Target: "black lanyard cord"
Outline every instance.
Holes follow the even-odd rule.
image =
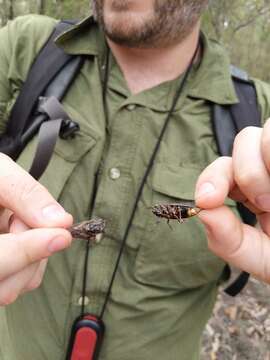
[[[156,144],[144,175],[137,193],[132,212],[127,225],[116,262],[109,286],[107,291],[102,309],[99,318],[102,319],[107,306],[116,275],[128,236],[135,214],[137,207],[143,191],[144,186],[146,182],[152,168],[157,154],[159,150],[161,142],[163,138],[177,103],[182,94],[192,68],[194,61],[197,56],[200,46],[199,41],[197,47],[181,82],[176,92],[170,109],[168,113]],[[105,88],[104,93],[106,100],[106,94],[108,79],[108,71],[106,79],[105,77],[104,88]],[[109,57],[107,57],[107,68],[108,66],[108,61]]]
[[[98,318],[102,319],[107,306],[118,268],[126,243],[129,233],[137,208],[140,199],[143,191],[143,189],[151,170],[160,147],[161,142],[163,138],[177,103],[182,94],[192,68],[193,63],[197,56],[200,46],[200,41],[197,47],[181,82],[174,96],[172,104],[168,113],[156,144],[138,190],[132,211],[123,237],[118,255],[111,278],[102,308],[102,309]],[[85,316],[85,301],[87,282],[87,277],[89,262],[90,243],[86,243],[86,247],[83,272],[82,291],[81,317]],[[107,93],[108,86],[109,72],[110,49],[107,47],[105,70],[105,74],[103,84],[103,98],[104,110],[107,126],[108,122]]]

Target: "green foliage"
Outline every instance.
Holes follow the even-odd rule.
[[[63,1],[47,1],[47,4],[45,8],[45,13],[50,16],[58,18],[73,19],[79,19],[84,17],[88,15],[90,9],[89,0],[65,0]]]
[[[270,47],[269,37],[270,31],[270,0],[210,0],[210,4],[209,9],[204,18],[203,25],[205,31],[220,42],[224,44],[231,56],[232,63],[245,69],[253,76],[261,78],[270,82],[270,68],[268,58]]]
[[[15,17],[19,15],[30,13],[40,13],[57,18],[67,18],[71,19],[82,18],[86,16],[89,12],[90,6],[90,0],[29,0],[0,0],[0,15],[2,19],[2,24],[5,24],[7,20],[11,18],[9,15],[9,10],[12,6],[13,12],[12,17]]]

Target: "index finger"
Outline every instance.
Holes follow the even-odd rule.
[[[71,235],[67,230],[56,228],[45,228],[41,229],[35,229],[29,230],[16,234],[5,234],[0,236],[0,281],[1,281],[14,274],[19,272],[28,266],[36,262],[47,258],[56,252],[62,250],[70,245],[72,240]]]
[[[270,268],[269,264],[270,250],[270,244],[269,237],[261,231],[248,225],[242,223],[239,218],[234,215],[229,208],[223,206],[212,210],[204,210],[198,215],[206,227],[209,247],[216,255],[222,258],[227,262],[249,273],[266,282],[270,283]]]
[[[7,208],[11,210],[30,227],[69,227],[72,223],[72,216],[66,212],[63,208],[52,196],[45,187],[38,182],[29,174],[7,156],[0,153],[0,164],[1,168],[0,177],[0,206]]]

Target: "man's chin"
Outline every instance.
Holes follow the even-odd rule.
[[[136,34],[132,33],[127,33],[118,29],[118,31],[108,31],[107,30],[106,35],[110,40],[116,44],[126,47],[131,48],[140,48],[141,46],[141,41],[138,41]]]
[[[137,28],[146,26],[144,24],[149,20],[147,16],[143,16],[135,12],[125,11],[121,11],[123,12],[105,12],[104,15],[104,21],[106,25],[106,27],[115,28],[127,28],[132,27]]]
[[[131,46],[135,44],[141,36],[142,31],[145,27],[144,23],[141,18],[129,14],[125,15],[123,14],[119,14],[116,16],[112,15],[105,17],[104,25],[104,29],[107,36],[113,41],[119,44],[124,45],[129,45]]]

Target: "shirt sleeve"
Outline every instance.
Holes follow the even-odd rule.
[[[261,121],[263,125],[266,121],[266,120],[270,118],[270,84],[267,83],[263,81],[257,79],[253,79],[255,86],[257,95],[258,105],[260,110],[261,116]]]
[[[7,106],[12,97],[12,93],[8,77],[9,65],[9,60],[8,62],[9,57],[8,52],[9,54],[8,31],[8,27],[0,28],[0,134],[4,131],[6,120]]]
[[[35,15],[29,15],[25,16],[19,17],[14,20],[9,22],[6,26],[0,29],[0,133],[4,133],[9,115],[13,105],[19,93],[21,87],[27,76],[29,70],[36,56],[47,40],[54,28],[56,20],[45,16]]]

